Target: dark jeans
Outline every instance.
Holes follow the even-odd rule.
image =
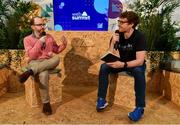
[[[109,66],[105,63],[101,65],[99,75],[99,82],[98,93],[98,97],[104,98],[105,99],[106,97],[108,85],[108,77],[110,73],[116,73],[124,71],[130,72],[131,74],[134,78],[134,83],[135,83],[134,87],[136,100],[135,99],[136,107],[145,107],[145,91],[146,87],[145,72],[146,67],[145,63],[144,65],[131,68],[125,68],[127,69],[121,68],[113,68]]]

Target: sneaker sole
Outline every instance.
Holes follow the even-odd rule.
[[[132,121],[136,122],[140,120],[142,118],[143,118],[144,115],[140,116],[142,117],[137,120],[132,119],[129,114],[128,112],[128,118]]]
[[[104,110],[108,105],[107,101],[104,106],[99,108],[96,108],[97,112],[100,112]]]
[[[128,112],[128,118],[132,121],[134,121],[130,116]]]

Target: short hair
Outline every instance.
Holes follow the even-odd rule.
[[[122,13],[121,12],[120,18],[127,18],[128,22],[129,23],[133,23],[134,24],[133,28],[135,28],[140,22],[139,17],[135,12],[131,11],[126,11]]]
[[[40,16],[37,16],[33,17],[30,21],[30,25],[34,25],[34,22],[35,18],[44,18]]]

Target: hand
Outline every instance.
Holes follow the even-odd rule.
[[[39,40],[40,40],[43,45],[46,41],[46,36],[42,36]]]
[[[115,62],[106,63],[107,65],[113,68],[123,68],[124,66],[124,62],[119,61],[115,61]]]
[[[66,46],[67,44],[67,40],[64,35],[63,37],[62,35],[61,40],[62,43],[64,43],[62,44]]]
[[[115,33],[115,35],[114,33],[112,37],[112,41],[115,45],[116,42],[119,42],[119,34]]]

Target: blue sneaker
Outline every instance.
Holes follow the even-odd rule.
[[[144,113],[144,108],[140,107],[136,107],[133,112],[128,113],[128,115],[129,119],[136,122],[136,121],[140,120]]]
[[[108,104],[105,99],[101,98],[98,98],[96,108],[97,112],[99,112],[106,108]]]

